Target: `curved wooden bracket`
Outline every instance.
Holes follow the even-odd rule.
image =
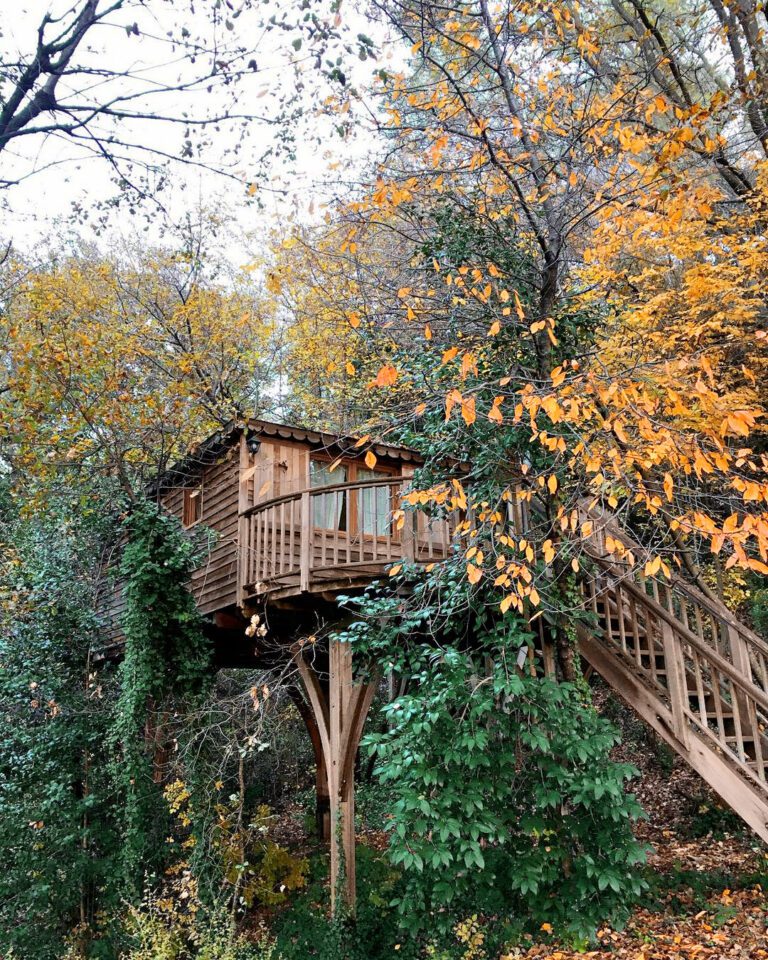
[[[343,890],[347,908],[353,912],[356,900],[354,806],[354,764],[364,726],[376,688],[376,683],[354,684],[352,672],[352,651],[350,645],[331,638],[329,645],[328,691],[327,696],[317,672],[305,656],[305,645],[295,644],[292,653],[307,694],[323,755],[330,806],[331,902],[332,913],[337,911],[338,890],[343,879]]]

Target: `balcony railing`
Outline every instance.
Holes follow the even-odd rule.
[[[458,517],[429,517],[422,511],[403,510],[403,497],[410,480],[401,477],[383,478],[311,488],[275,497],[246,509],[240,515],[240,583],[243,598],[277,591],[300,592],[320,589],[334,581],[349,582],[370,579],[380,575],[388,565],[403,560],[424,563],[436,562],[448,557]]]

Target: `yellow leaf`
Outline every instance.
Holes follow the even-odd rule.
[[[647,561],[644,568],[644,574],[647,576],[654,576],[660,570],[662,561],[661,557],[657,556],[651,560]]]
[[[345,367],[347,374],[351,376],[355,374],[356,370],[354,364],[348,361]]]
[[[505,614],[509,609],[515,599],[514,595],[510,594],[503,598],[500,604],[500,610],[502,614]]]
[[[466,567],[467,577],[471,584],[475,584],[479,582],[482,577],[482,571],[479,567],[472,563],[468,563]]]
[[[369,450],[365,456],[365,463],[369,470],[373,470],[377,463],[377,457],[373,452]]]
[[[500,322],[497,320],[492,323],[488,331],[488,336],[496,336],[500,331]]]
[[[402,564],[397,564],[390,568],[389,573],[389,577],[393,577],[400,573],[402,569]]]
[[[424,329],[424,333],[425,339],[430,340],[432,339],[432,333],[431,328],[429,324],[426,324]]]
[[[550,475],[548,479],[547,484],[550,494],[554,494],[556,492],[558,485],[557,477],[554,475]]]
[[[362,447],[370,439],[370,435],[365,435],[356,441],[355,445],[354,445],[356,449]]]

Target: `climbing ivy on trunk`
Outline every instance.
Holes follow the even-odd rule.
[[[112,735],[115,748],[115,777],[124,798],[122,870],[126,893],[134,896],[140,892],[147,871],[162,866],[165,837],[168,831],[168,815],[161,789],[153,780],[154,743],[163,739],[163,714],[172,703],[188,703],[204,696],[212,675],[212,650],[188,586],[191,573],[199,565],[201,542],[187,535],[176,518],[152,503],[140,502],[132,508],[124,524],[126,543],[119,569],[125,602],[122,626],[125,642],[123,657],[119,669],[120,691]]]

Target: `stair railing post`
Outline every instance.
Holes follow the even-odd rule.
[[[740,731],[743,739],[759,739],[761,735],[757,722],[756,709],[754,702],[739,688],[732,684],[732,694],[736,702],[735,706],[738,711]],[[728,624],[727,630],[732,662],[742,676],[746,684],[754,683],[748,645],[745,639],[736,628]]]
[[[688,697],[682,642],[675,635],[673,628],[665,619],[661,619],[662,636],[665,665],[673,724],[673,731],[678,740],[686,747],[689,742],[689,731],[687,715]]]

